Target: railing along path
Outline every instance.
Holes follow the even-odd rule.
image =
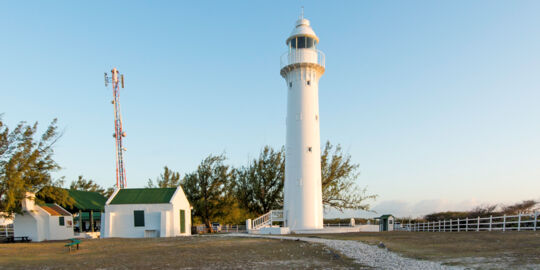
[[[442,220],[429,222],[404,224],[396,225],[395,228],[397,230],[417,232],[457,232],[480,231],[536,231],[540,226],[538,219],[539,213],[537,212],[531,214],[526,214],[510,215],[483,217],[458,219]]]

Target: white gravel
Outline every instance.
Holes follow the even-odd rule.
[[[292,240],[296,240],[322,244],[341,253],[346,256],[353,259],[360,264],[378,269],[464,269],[463,267],[447,266],[437,262],[418,260],[403,257],[396,253],[389,251],[385,248],[381,248],[363,243],[358,241],[348,240],[335,240],[319,238],[305,237],[277,236],[262,235],[242,234],[229,234],[229,236],[251,237]]]

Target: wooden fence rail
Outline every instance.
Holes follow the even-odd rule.
[[[459,219],[442,220],[420,223],[396,224],[394,229],[402,231],[423,232],[458,232],[481,231],[535,231],[540,228],[538,217],[539,217],[539,211],[532,214],[525,214],[483,217]]]
[[[6,225],[0,225],[0,239],[8,238],[9,237],[13,237],[14,235],[13,224],[10,224]]]

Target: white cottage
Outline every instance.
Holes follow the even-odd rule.
[[[157,188],[117,189],[106,202],[105,207],[105,213],[102,222],[101,233],[102,237],[120,237],[131,238],[154,237],[167,237],[191,235],[191,207],[181,187],[175,188]]]
[[[66,240],[74,237],[73,226],[73,220],[72,216],[67,210],[56,204],[48,204],[38,205],[34,203],[35,197],[33,193],[27,193],[22,205],[23,214],[16,214],[13,221],[14,233],[14,237],[28,237],[33,241],[37,242],[47,240]]]

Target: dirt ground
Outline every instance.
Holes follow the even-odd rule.
[[[292,269],[360,269],[364,268],[338,253],[323,246],[296,241],[212,236],[194,236],[189,237],[141,239],[105,239],[83,240],[80,250],[69,253],[64,245],[67,241],[32,243],[0,244],[0,269],[152,269]]]
[[[521,268],[540,269],[540,231],[536,232],[529,232],[409,232],[357,233],[312,235],[312,237],[319,237],[331,239],[350,240],[355,240],[371,244],[378,244],[382,242],[390,250],[411,258],[438,261],[448,265],[460,265],[473,268],[492,269],[504,269]]]

